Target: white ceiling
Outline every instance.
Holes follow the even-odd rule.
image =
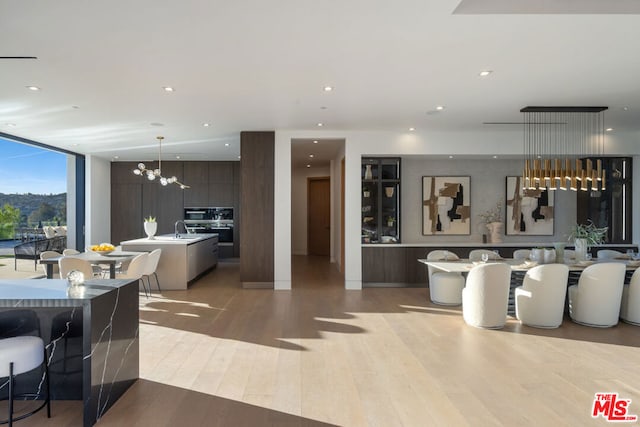
[[[156,0],[89,2],[82,0],[0,1],[0,56],[38,56],[37,60],[0,60],[0,131],[77,152],[122,160],[141,160],[157,158],[157,135],[164,135],[163,160],[179,154],[184,159],[237,160],[240,130],[309,130],[311,136],[321,121],[328,130],[378,130],[404,132],[411,126],[417,131],[488,131],[483,122],[520,121],[520,108],[529,105],[608,105],[607,125],[626,132],[640,131],[640,15],[539,14],[453,14],[459,0],[368,0],[332,1],[327,0],[233,1],[201,0]],[[486,68],[494,72],[483,79],[477,74]],[[30,84],[43,88],[36,93],[25,88]],[[165,93],[163,86],[174,86],[175,92]],[[331,93],[323,90],[325,84],[336,87]],[[437,105],[447,106],[443,112],[434,112]]]

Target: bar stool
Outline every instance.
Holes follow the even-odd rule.
[[[8,418],[5,420],[0,420],[0,424],[7,424],[11,427],[14,421],[21,420],[34,414],[46,406],[47,408],[47,417],[51,418],[50,407],[49,375],[48,373],[46,352],[42,338],[30,336],[20,336],[0,340],[0,378],[8,378],[7,382],[3,384],[8,384],[8,398],[9,402],[8,411]],[[30,371],[40,366],[44,366],[46,386],[46,398],[43,403],[31,412],[14,417],[14,401],[16,398],[24,400],[31,398],[35,399],[40,397],[39,390],[35,393],[14,394],[14,384],[16,376]]]

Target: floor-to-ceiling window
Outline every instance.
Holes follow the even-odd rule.
[[[9,257],[13,254],[13,247],[21,242],[46,238],[45,231],[54,226],[59,232],[70,232],[69,239],[70,245],[82,247],[84,243],[83,235],[84,215],[84,156],[62,150],[32,141],[0,133],[0,256]]]

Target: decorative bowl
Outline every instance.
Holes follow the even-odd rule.
[[[102,251],[98,250],[91,250],[91,252],[96,253],[103,255],[111,254],[110,253],[114,251],[112,250],[106,250]]]

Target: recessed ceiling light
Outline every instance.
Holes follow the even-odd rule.
[[[241,159],[241,157],[242,156],[238,155],[238,159]]]
[[[324,89],[325,92],[331,92],[333,89],[333,87],[331,86],[325,86]]]
[[[626,106],[622,108],[624,112],[625,111],[628,111],[629,109],[630,108]]]
[[[229,143],[225,143],[224,145],[225,147],[229,147],[231,145]]]
[[[41,90],[40,87],[34,86],[26,86],[26,88],[32,91],[37,91]]]
[[[314,154],[310,154],[309,157],[312,158],[314,157]]]
[[[115,155],[117,156],[113,156],[114,159],[119,159],[119,156]]]
[[[455,157],[453,155],[449,155],[449,159],[453,159]]]
[[[16,127],[16,124],[14,123],[6,123],[5,125],[8,127]]]
[[[436,110],[441,111],[445,109],[445,107],[441,105],[437,106],[436,105]]]
[[[74,144],[70,144],[74,147],[76,147],[80,145],[77,143],[72,143]]]
[[[605,130],[608,132],[610,132],[614,130],[614,128],[606,128]]]
[[[203,123],[204,128],[205,127],[209,127],[211,125],[208,123]]]
[[[179,159],[182,157],[179,155],[174,156],[177,158],[175,159]]]
[[[309,168],[312,166],[309,164],[307,164],[306,167]]]
[[[313,142],[314,144],[318,144],[318,140],[314,140]]]
[[[323,125],[324,124],[320,122],[318,123],[317,124],[318,127],[322,127]]]
[[[411,127],[407,129],[412,132],[416,130],[415,129],[414,127]]]
[[[492,70],[484,70],[479,73],[479,76],[484,77],[485,77],[489,76],[492,72]]]
[[[167,92],[173,92],[174,90],[174,88],[172,87],[166,86],[168,87],[163,87],[163,90]]]
[[[493,158],[496,159],[499,157],[497,155],[493,155]]]

